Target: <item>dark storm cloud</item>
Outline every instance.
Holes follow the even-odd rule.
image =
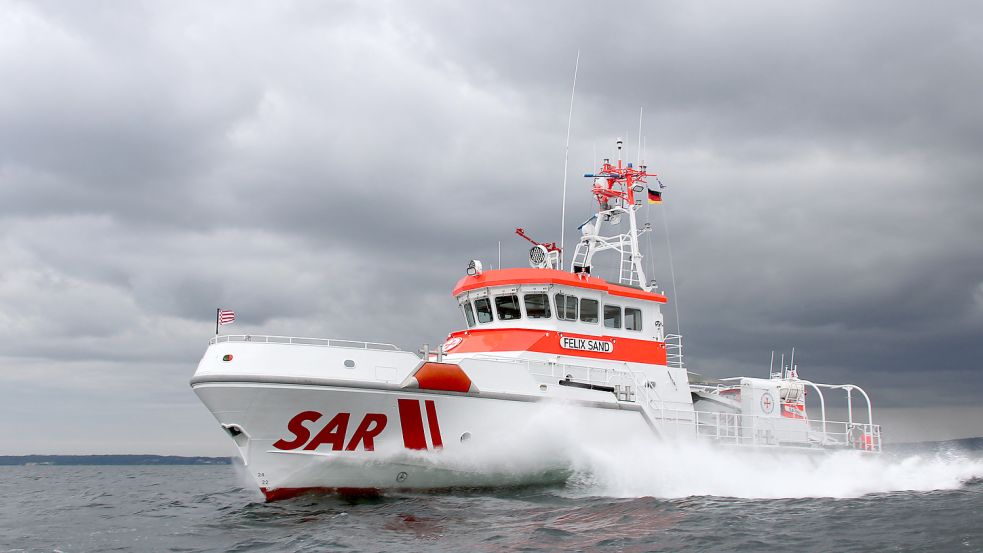
[[[637,152],[638,108],[644,106],[645,158],[669,186],[665,205],[646,214],[654,226],[655,278],[671,292],[662,217],[668,214],[682,323],[691,368],[709,374],[762,373],[770,350],[796,346],[803,373],[818,380],[850,380],[869,388],[879,404],[936,408],[941,404],[972,404],[983,390],[983,253],[977,243],[983,232],[983,106],[983,10],[975,3],[618,3],[607,6],[512,3],[355,4],[38,3],[5,2],[0,23],[0,312],[0,357],[6,379],[28,391],[9,413],[45,403],[52,415],[22,427],[46,428],[87,395],[105,405],[80,418],[79,443],[99,443],[110,418],[162,398],[140,416],[141,425],[183,409],[185,429],[210,423],[184,385],[211,329],[213,309],[220,305],[238,309],[237,331],[391,341],[408,348],[437,343],[461,322],[448,293],[472,256],[496,266],[499,240],[505,265],[523,265],[526,247],[512,232],[521,225],[540,240],[558,240],[564,138],[574,55],[581,54],[570,161],[567,248],[592,210],[581,175],[623,135],[629,159]],[[187,431],[178,451],[199,452],[214,436]],[[14,430],[0,436],[0,449],[26,448]]]
[[[539,86],[541,97],[554,102],[558,82],[569,73],[567,65],[556,63],[578,49],[584,50],[585,73],[580,84],[581,92],[602,105],[594,114],[607,121],[618,107],[637,113],[637,105],[646,104],[654,118],[678,124],[664,141],[697,140],[725,153],[742,151],[750,140],[801,141],[829,149],[862,145],[882,151],[904,145],[922,147],[934,145],[944,152],[972,150],[981,141],[981,116],[973,94],[983,85],[983,53],[978,50],[980,6],[963,2],[942,3],[930,11],[913,2],[757,3],[753,9],[741,4],[692,2],[688,3],[619,3],[606,10],[530,11],[512,4],[498,4],[479,17],[469,16],[467,6],[457,6],[455,16],[435,19],[433,29],[451,50],[465,50],[489,84],[503,78],[518,86]],[[528,54],[518,60],[510,52],[517,47]]]

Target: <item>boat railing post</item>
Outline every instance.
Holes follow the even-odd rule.
[[[757,419],[756,415],[750,415],[751,421],[750,420],[751,426],[751,445],[753,446],[757,444]]]
[[[827,441],[827,426],[826,411],[824,397],[821,390],[817,386],[816,389],[818,392],[821,404],[822,429],[823,435],[823,443],[825,444]]]
[[[867,403],[868,417],[868,425],[873,427],[872,412],[872,405],[869,397],[865,391],[858,386],[850,385],[856,389],[862,394],[865,399]]]
[[[853,423],[852,408],[852,386],[847,386],[846,388],[848,404],[848,423],[851,427]]]
[[[735,432],[735,439],[734,441],[735,445],[741,445],[745,431],[744,426],[745,424],[743,418],[744,417],[743,412],[739,414],[735,414],[733,425],[733,428]]]
[[[821,409],[821,420],[823,439],[823,444],[826,445],[828,437],[827,436],[827,427],[826,412],[824,396],[820,387],[820,386],[810,381],[802,380],[803,384],[811,386],[817,393],[819,397]]]
[[[756,438],[756,430],[755,415],[746,415],[750,419],[744,424],[747,424],[749,428],[747,433],[749,436],[742,435],[742,445],[743,445],[749,442],[752,446],[755,444]],[[750,440],[746,439],[750,436]]]

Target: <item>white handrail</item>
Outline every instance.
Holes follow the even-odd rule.
[[[844,388],[848,390],[848,393],[853,390],[859,391],[864,397],[868,405],[868,424],[873,425],[872,416],[872,407],[870,399],[866,392],[861,388],[855,385],[845,385]]]
[[[682,336],[678,334],[666,334],[664,338],[664,344],[666,348],[667,366],[674,368],[685,368],[684,364],[682,348]]]
[[[403,351],[393,344],[361,341],[320,338],[297,337],[264,335],[219,335],[208,340],[210,345],[226,342],[249,342],[273,344],[284,344],[347,348],[372,350]]]
[[[667,424],[693,424],[697,437],[703,437],[740,446],[747,445],[765,445],[769,446],[798,444],[802,447],[814,447],[815,443],[810,443],[807,432],[802,429],[776,427],[773,423],[787,419],[742,414],[705,411],[689,411],[665,408],[659,416],[660,422]],[[822,425],[825,429],[821,443],[822,447],[829,447],[878,452],[882,451],[881,442],[881,430],[879,425],[850,423],[843,421],[835,421],[808,419],[803,421],[810,425]],[[831,425],[838,428],[832,432],[825,428]],[[860,431],[861,435],[856,435],[853,431]]]
[[[825,407],[825,401],[820,386],[829,386],[827,385],[818,385],[810,381],[802,380],[798,380],[801,382],[812,387],[817,393],[819,397],[821,406],[821,413],[823,437],[824,444],[827,439],[826,410]]]
[[[851,392],[855,390],[862,394],[867,403],[868,419],[868,425],[873,425],[872,412],[872,404],[869,396],[861,387],[851,384],[836,385],[830,384],[822,384],[814,383],[804,380],[799,381],[810,385],[818,391],[820,387],[834,390],[839,389],[847,391],[848,413],[848,418],[850,423],[852,423],[852,409]],[[821,401],[822,402],[823,397],[821,392],[819,392]],[[825,409],[823,416],[825,420]]]

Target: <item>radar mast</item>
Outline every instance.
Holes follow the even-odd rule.
[[[637,223],[636,213],[647,200],[657,203],[661,202],[661,192],[648,189],[645,178],[658,176],[648,173],[644,162],[636,168],[629,162],[623,165],[621,157],[623,142],[619,137],[617,142],[618,158],[616,166],[605,157],[601,169],[595,173],[587,173],[585,177],[594,179],[592,190],[598,204],[598,212],[579,227],[582,233],[571,263],[571,272],[576,273],[592,273],[593,257],[600,252],[612,250],[619,254],[618,283],[651,291],[656,287],[655,281],[648,281],[643,266],[638,237],[652,230],[648,222],[640,229]],[[627,229],[620,233],[618,228],[623,218],[627,219]]]

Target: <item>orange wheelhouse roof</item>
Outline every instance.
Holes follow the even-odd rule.
[[[475,276],[466,276],[459,280],[452,293],[455,297],[466,291],[489,287],[528,284],[554,284],[607,292],[609,295],[666,303],[666,296],[629,287],[609,283],[601,278],[585,275],[579,275],[564,271],[552,269],[524,268],[512,268],[508,269],[489,270]]]

